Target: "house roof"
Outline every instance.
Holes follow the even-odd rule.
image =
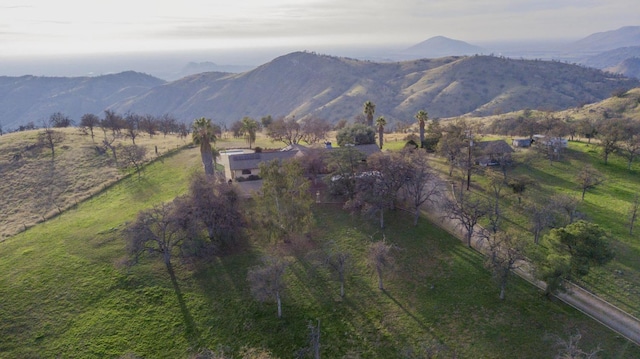
[[[250,169],[255,169],[259,168],[259,164],[263,162],[268,162],[275,159],[280,160],[280,161],[296,157],[303,157],[309,153],[311,149],[307,147],[297,144],[289,145],[279,151],[271,152],[254,153],[229,155],[229,169],[232,171]],[[370,144],[366,145],[358,145],[352,147],[367,156],[380,151],[379,147],[375,144]],[[330,151],[336,148],[330,148],[326,149],[322,148],[322,150]]]
[[[510,153],[514,152],[513,148],[509,144],[503,140],[497,140],[493,141],[476,142],[475,145],[479,150],[487,154],[497,154]]]
[[[268,162],[274,160],[285,160],[294,157],[298,152],[298,150],[292,150],[288,151],[266,152],[259,153],[255,153],[232,155],[229,156],[229,164],[230,170],[235,171],[235,170],[254,169],[259,168],[259,164],[263,162]]]

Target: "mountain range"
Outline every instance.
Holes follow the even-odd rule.
[[[237,74],[216,72],[206,72],[168,82],[143,74],[132,72],[97,77],[75,78],[52,78],[27,76],[14,78],[0,77],[0,120],[6,130],[31,121],[37,125],[56,111],[62,112],[77,121],[85,113],[101,114],[106,108],[121,113],[129,111],[141,114],[170,114],[187,123],[202,115],[222,124],[228,124],[245,116],[259,118],[266,115],[303,117],[316,116],[335,122],[341,119],[350,119],[362,113],[363,102],[370,100],[376,104],[376,116],[383,115],[390,121],[412,122],[416,112],[424,108],[434,118],[470,115],[479,116],[528,108],[557,110],[605,99],[618,89],[640,87],[640,81],[606,73],[595,69],[555,61],[519,60],[490,56],[449,57],[388,63],[379,63],[304,52],[295,52],[277,58],[253,70]]]

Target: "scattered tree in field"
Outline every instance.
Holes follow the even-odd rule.
[[[637,220],[640,213],[639,214],[640,202],[640,197],[637,192],[634,197],[634,199],[630,207],[628,212],[628,216],[629,234],[633,236],[633,231],[635,223]]]
[[[596,137],[600,140],[599,145],[601,148],[605,166],[608,162],[609,155],[618,150],[619,143],[625,136],[625,123],[630,120],[616,119],[602,119],[599,123]]]
[[[271,123],[267,129],[267,136],[273,140],[282,142],[286,145],[298,144],[305,137],[305,133],[302,128],[301,124],[293,117],[287,118],[283,117],[277,119]]]
[[[566,194],[556,194],[551,197],[549,205],[550,209],[555,209],[556,212],[560,213],[563,218],[560,221],[560,226],[564,226],[573,223],[577,214],[577,207],[579,202],[576,198]]]
[[[613,259],[614,253],[610,246],[610,237],[604,230],[597,225],[592,223],[580,220],[562,228],[553,229],[544,239],[552,249],[557,253],[561,255],[568,255],[571,267],[572,273],[581,276],[588,274],[591,267],[604,265]]]
[[[147,151],[145,147],[136,145],[135,144],[129,145],[123,145],[121,144],[117,146],[119,151],[121,160],[120,165],[123,169],[131,168],[135,169],[139,179],[141,178],[141,174],[146,157]]]
[[[505,182],[503,178],[500,178],[494,175],[489,175],[488,191],[490,195],[489,199],[490,209],[487,215],[491,226],[491,230],[492,230],[494,234],[498,232],[501,220],[502,220],[502,212],[500,206],[501,193],[503,188],[505,187]]]
[[[73,125],[73,121],[66,115],[60,112],[56,112],[50,116],[49,123],[51,127],[56,128],[65,128],[70,126]]]
[[[376,107],[374,103],[370,101],[366,101],[363,106],[363,113],[366,117],[366,125],[369,127],[373,127],[373,120],[375,111],[375,107]]]
[[[395,209],[395,203],[398,197],[398,193],[405,183],[410,174],[410,169],[402,154],[394,152],[388,154],[379,152],[370,156],[367,160],[367,171],[356,176],[356,196],[345,204],[346,208],[365,214],[373,215],[378,214],[381,228],[385,227],[384,216],[385,209]]]
[[[324,264],[333,272],[335,273],[337,277],[340,284],[340,296],[344,298],[345,292],[345,275],[350,266],[351,260],[351,256],[349,252],[339,250],[334,244],[326,250],[326,255],[324,260]]]
[[[153,115],[147,114],[148,115],[141,116],[139,120],[138,126],[139,130],[149,135],[149,138],[152,138],[157,133],[159,122]]]
[[[517,178],[512,178],[508,181],[507,185],[512,189],[513,193],[517,196],[518,200],[518,204],[521,204],[522,195],[526,190],[527,186],[532,182],[527,178],[521,177],[515,177]]]
[[[530,226],[529,229],[534,236],[534,243],[539,244],[542,232],[552,223],[553,215],[552,209],[547,205],[542,205],[535,203],[527,207],[527,211],[529,215],[529,222]]]
[[[423,148],[428,152],[432,153],[436,151],[438,146],[439,142],[443,135],[443,131],[442,127],[439,122],[435,120],[431,120],[426,128],[425,137],[424,141],[422,141]]]
[[[379,146],[381,150],[383,148],[384,138],[384,127],[385,127],[387,123],[384,117],[380,116],[376,121],[376,125],[378,132]]]
[[[282,308],[281,301],[283,292],[286,288],[286,284],[284,277],[287,267],[287,263],[282,259],[275,257],[264,257],[262,266],[255,267],[249,270],[247,278],[249,282],[252,295],[260,302],[275,300],[277,307],[277,317],[282,318]]]
[[[326,120],[322,118],[316,117],[311,117],[306,119],[302,122],[301,129],[303,136],[303,140],[309,144],[314,144],[324,140],[331,129],[331,124]]]
[[[475,228],[478,223],[490,210],[486,203],[477,197],[473,197],[470,193],[461,190],[459,194],[455,199],[446,201],[444,208],[446,217],[457,222],[455,226],[462,226],[466,233],[467,245],[470,249]]]
[[[233,186],[231,186],[213,176],[209,176],[202,174],[195,174],[190,180],[188,197],[190,204],[190,210],[194,219],[206,230],[208,238],[214,250],[223,245],[228,244],[238,237],[243,226],[244,222],[240,206],[240,197]]]
[[[619,152],[627,161],[627,166],[628,170],[631,170],[632,164],[634,159],[640,155],[640,130],[635,125],[633,129],[629,128],[629,131],[626,135],[624,139],[619,146]]]
[[[507,283],[512,275],[512,271],[518,268],[521,261],[525,259],[524,252],[524,245],[513,234],[506,232],[499,232],[487,237],[488,249],[488,254],[485,261],[485,265],[491,272],[495,280],[498,284],[500,288],[499,300],[504,300]]]
[[[215,171],[213,164],[213,158],[211,142],[215,142],[216,138],[212,124],[210,119],[202,117],[203,118],[196,119],[192,125],[192,138],[195,144],[200,146],[200,152],[204,170],[207,175],[213,175]]]
[[[367,260],[369,264],[374,270],[378,279],[378,287],[380,290],[384,290],[383,278],[386,270],[393,268],[394,264],[394,258],[392,254],[393,245],[387,243],[383,236],[383,241],[377,241],[370,244],[368,248],[368,253]]]
[[[113,137],[118,137],[121,133],[121,131],[124,127],[124,120],[122,116],[111,110],[105,110],[105,115],[103,120],[102,120],[100,125],[105,133],[107,129],[111,129]]]
[[[268,129],[268,127],[272,124],[273,120],[272,116],[270,115],[266,115],[268,116],[263,116],[260,120],[260,122],[262,129]]]
[[[587,138],[589,145],[592,138],[595,138],[598,132],[599,125],[597,121],[592,118],[587,117],[577,121],[577,128],[582,137],[583,136]]]
[[[168,114],[164,114],[158,121],[158,126],[160,131],[163,135],[165,137],[172,132],[175,133],[179,132],[178,124],[176,119],[172,116]]]
[[[405,194],[412,206],[414,213],[414,226],[417,226],[420,214],[420,209],[423,204],[434,201],[437,196],[441,193],[440,182],[436,175],[431,168],[428,162],[427,156],[424,151],[408,150],[402,152],[404,160],[408,167],[407,175],[403,188]]]
[[[579,171],[576,177],[579,187],[582,192],[581,199],[584,200],[585,194],[588,190],[594,189],[605,181],[604,175],[591,166],[592,165],[587,164]]]
[[[364,166],[364,162],[366,158],[364,154],[350,146],[346,146],[334,150],[329,153],[328,167],[331,172],[327,177],[329,180],[329,187],[332,194],[340,196],[341,195],[349,199],[353,199],[356,194],[356,174],[360,172]]]
[[[55,156],[55,146],[60,143],[64,141],[65,137],[65,133],[53,129],[51,125],[52,121],[43,121],[43,130],[38,136],[38,142],[42,145],[47,147],[51,152],[51,159],[53,163]]]
[[[419,110],[415,116],[415,117],[418,122],[419,126],[419,131],[420,147],[422,148],[424,147],[425,135],[425,126],[428,120],[428,113],[423,110]]]
[[[81,117],[80,123],[80,127],[84,128],[84,129],[88,130],[91,136],[92,140],[94,139],[94,130],[98,125],[99,127],[100,119],[97,115],[88,113]]]
[[[340,147],[347,145],[354,145],[375,144],[375,133],[374,129],[370,126],[359,124],[352,124],[354,125],[347,126],[337,132],[336,139],[337,143]]]
[[[179,202],[185,200],[179,197],[170,203],[164,203],[139,213],[135,221],[126,228],[125,235],[127,246],[127,251],[130,257],[129,265],[136,264],[141,256],[146,253],[151,255],[155,254],[161,257],[173,281],[175,282],[175,275],[173,270],[172,259],[180,253],[181,247],[185,240],[195,235],[195,231],[194,222],[190,220],[189,216],[177,210]]]
[[[124,122],[124,128],[125,134],[124,136],[131,139],[134,146],[135,144],[135,140],[140,134],[139,126],[141,118],[140,116],[134,113],[129,112],[125,115]]]
[[[242,124],[241,129],[242,134],[244,135],[250,149],[252,148],[252,144],[255,143],[256,139],[257,132],[259,131],[260,127],[259,123],[255,120],[249,117],[244,117],[241,121]]]
[[[294,235],[300,235],[306,232],[312,222],[311,206],[314,202],[309,189],[310,183],[303,175],[303,169],[297,161],[288,161],[280,162],[275,160],[270,162],[260,164],[260,174],[263,179],[262,191],[258,199],[259,211],[272,233],[283,239],[288,240]]]
[[[598,358],[597,354],[602,351],[599,346],[594,349],[590,351],[585,351],[579,347],[580,342],[582,335],[578,332],[572,336],[571,334],[567,340],[558,336],[554,337],[555,342],[554,345],[557,349],[557,353],[553,359],[596,359]]]

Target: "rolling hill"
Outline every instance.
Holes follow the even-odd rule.
[[[32,122],[38,126],[54,112],[62,112],[69,116],[77,122],[83,114],[91,113],[99,114],[110,105],[130,97],[139,95],[151,89],[164,83],[164,81],[145,74],[130,71],[122,73],[92,77],[39,77],[33,76],[11,77],[0,77],[0,122],[5,130]]]
[[[476,46],[460,40],[451,39],[443,36],[436,36],[426,40],[407,49],[402,52],[402,55],[407,56],[415,56],[412,58],[434,58],[450,56],[457,56],[481,54],[487,51],[481,47]]]
[[[363,103],[369,99],[376,104],[376,115],[383,115],[389,120],[412,122],[414,114],[421,109],[426,109],[432,117],[453,117],[467,114],[484,115],[526,108],[558,110],[607,98],[615,89],[638,87],[640,81],[610,75],[600,71],[563,63],[529,60],[517,60],[487,56],[451,57],[390,63],[379,63],[300,52],[296,52],[278,58],[251,71],[240,74],[205,73],[189,77],[154,88],[142,95],[119,102],[111,108],[120,112],[132,111],[142,113],[171,113],[187,121],[199,116],[208,116],[219,122],[228,123],[246,116],[258,118],[265,115],[280,116],[318,116],[334,121],[344,118],[349,119],[361,113]]]
[[[376,116],[383,115],[392,123],[397,121],[412,122],[416,112],[424,108],[435,118],[469,115],[480,116],[529,108],[534,109],[559,110],[605,99],[615,90],[640,87],[640,81],[566,63],[534,60],[519,60],[488,56],[453,57],[382,63],[329,56],[306,52],[295,52],[277,58],[253,70],[242,73],[205,72],[167,83],[151,76],[133,72],[90,78],[0,77],[0,122],[6,130],[31,121],[37,124],[55,112],[63,112],[76,121],[85,113],[101,114],[106,108],[122,113],[131,112],[158,115],[169,113],[186,122],[202,116],[227,124],[247,116],[258,118],[266,115],[303,117],[316,116],[335,122],[361,114],[363,102],[370,100],[376,104]]]

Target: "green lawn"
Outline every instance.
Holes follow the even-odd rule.
[[[374,222],[352,217],[333,204],[315,207],[317,227],[310,242],[297,245],[279,243],[276,250],[291,262],[286,278],[290,288],[284,295],[283,319],[277,319],[275,304],[254,302],[249,293],[245,275],[269,246],[254,236],[244,250],[219,258],[195,271],[176,263],[179,288],[173,286],[162,263],[148,258],[128,273],[117,265],[125,252],[119,231],[138,211],[185,192],[189,173],[200,168],[198,149],[188,149],[149,166],[140,182],[133,176],[62,215],[0,243],[0,339],[0,358],[117,358],[129,353],[144,358],[186,358],[200,347],[225,348],[230,354],[253,349],[272,353],[273,357],[290,358],[307,343],[309,321],[321,321],[323,358],[403,358],[403,352],[440,347],[444,357],[481,358],[536,358],[553,356],[552,342],[544,339],[547,334],[568,335],[580,329],[587,350],[600,343],[605,358],[640,358],[640,349],[567,306],[543,298],[538,291],[522,280],[514,279],[504,302],[498,301],[498,291],[482,264],[482,258],[445,232],[423,220],[418,227],[411,226],[412,216],[403,212],[389,214],[384,235],[399,248],[396,253],[396,271],[386,276],[386,292],[379,291],[372,273],[365,264],[366,244],[383,237]],[[346,299],[338,296],[338,282],[306,255],[329,240],[352,253],[353,265],[347,276]]]

